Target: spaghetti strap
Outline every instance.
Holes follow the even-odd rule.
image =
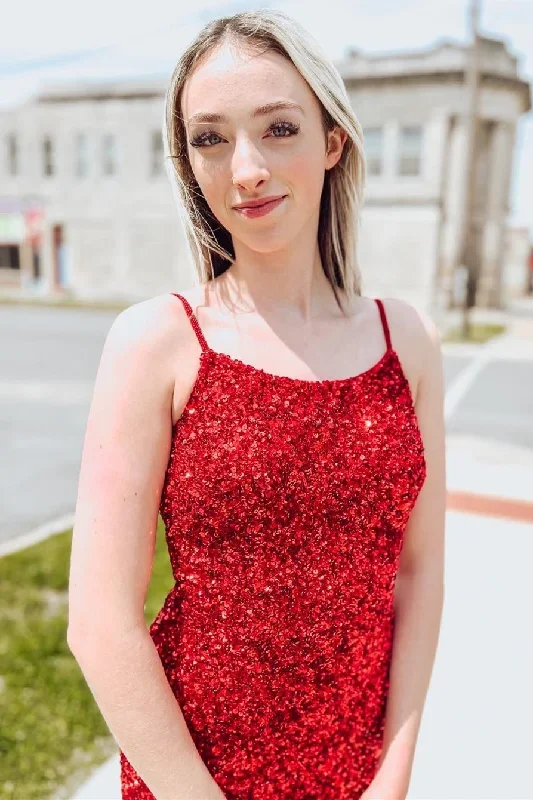
[[[384,333],[386,341],[387,351],[392,350],[392,346],[390,334],[389,327],[385,310],[382,300],[378,298],[374,298],[378,306],[382,323]]]
[[[171,293],[180,299],[184,306],[192,326],[199,341],[202,351],[208,351],[210,348],[201,329],[197,318],[188,300],[183,295],[176,293]]]
[[[383,329],[386,342],[387,351],[392,350],[392,346],[389,327],[387,318],[383,302],[380,298],[374,298],[378,307],[382,324]]]

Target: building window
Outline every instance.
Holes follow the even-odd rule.
[[[163,145],[162,134],[160,130],[153,130],[151,137],[151,163],[150,172],[151,176],[156,176],[163,173]]]
[[[398,174],[406,176],[415,176],[420,174],[421,170],[422,134],[422,126],[405,126],[400,129],[398,164]]]
[[[18,142],[15,134],[8,134],[7,139],[7,173],[11,176],[15,176],[19,173],[18,152]]]
[[[49,176],[53,175],[55,171],[54,158],[53,147],[53,143],[51,137],[45,136],[42,143],[43,147],[43,171],[45,176]]]
[[[112,175],[116,173],[117,168],[116,140],[114,134],[104,134],[102,141],[102,157],[103,175]]]
[[[16,245],[0,245],[0,269],[20,270],[20,248]]]
[[[75,176],[81,178],[87,176],[89,168],[88,139],[87,134],[83,132],[76,133],[75,142],[75,152],[74,159],[75,157],[74,170]]]
[[[383,145],[383,131],[381,127],[371,127],[364,130],[364,139],[365,155],[367,167],[367,173],[374,176],[381,175],[382,171]]]

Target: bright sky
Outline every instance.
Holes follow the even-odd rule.
[[[29,97],[39,84],[54,80],[68,80],[156,74],[169,76],[181,51],[207,20],[256,7],[273,7],[284,11],[301,21],[320,42],[334,60],[341,58],[347,46],[354,46],[369,53],[397,52],[428,47],[443,37],[463,41],[467,38],[467,0],[333,0],[312,3],[308,0],[252,0],[248,1],[198,0],[188,5],[195,10],[184,12],[176,0],[152,0],[148,3],[138,4],[116,0],[93,0],[89,3],[74,3],[70,0],[49,0],[45,3],[30,0],[30,3],[11,3],[2,18],[2,50],[0,54],[0,106],[12,106]],[[512,51],[519,59],[521,76],[533,82],[533,0],[482,0],[481,32],[506,39]],[[511,198],[510,223],[529,227],[533,239],[533,111],[520,122]]]

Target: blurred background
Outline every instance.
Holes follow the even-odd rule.
[[[86,6],[54,0],[45,4],[11,4],[3,16],[0,62],[0,726],[0,798],[119,799],[117,750],[65,640],[70,545],[82,445],[95,375],[105,337],[119,310],[151,296],[187,288],[195,281],[163,160],[162,130],[165,92],[177,57],[209,19],[256,7],[276,7],[299,19],[327,50],[340,72],[364,131],[368,173],[359,247],[364,295],[401,297],[432,316],[441,330],[446,382],[447,511],[446,602],[438,653],[419,738],[409,798],[533,798],[529,720],[533,717],[533,645],[526,633],[533,597],[530,569],[533,552],[533,0],[349,0],[268,2],[196,2],[191,10],[160,0],[144,6],[97,0]],[[161,523],[146,619],[151,623],[172,583]]]

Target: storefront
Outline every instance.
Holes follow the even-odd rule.
[[[44,210],[41,200],[32,198],[17,198],[1,197],[0,202],[0,288],[13,289],[29,289],[40,286],[42,278],[42,271],[44,228]]]

